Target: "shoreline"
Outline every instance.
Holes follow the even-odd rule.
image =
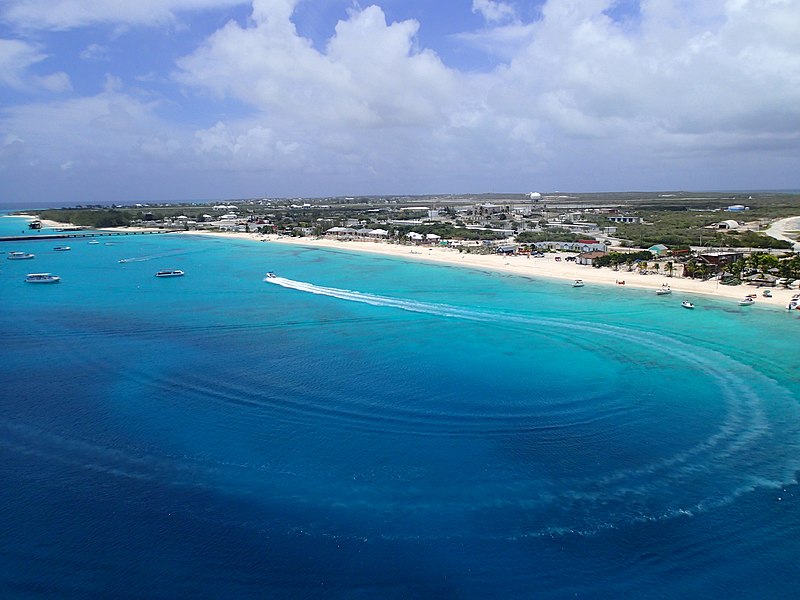
[[[380,241],[347,241],[322,238],[299,238],[265,234],[194,230],[173,232],[172,235],[205,236],[260,243],[275,243],[327,250],[340,250],[373,254],[420,262],[510,274],[528,278],[541,278],[564,281],[574,281],[579,278],[587,285],[594,284],[616,288],[621,294],[626,289],[640,289],[654,292],[667,283],[672,290],[671,297],[678,297],[683,293],[738,301],[748,294],[757,294],[755,307],[783,310],[798,290],[780,287],[764,288],[743,284],[732,286],[721,285],[717,280],[704,281],[675,276],[669,277],[659,274],[642,274],[637,271],[614,270],[607,267],[597,268],[565,261],[565,257],[575,255],[567,252],[545,253],[544,257],[489,255],[470,254],[451,248],[392,244]],[[106,231],[150,231],[159,229],[134,227],[105,228]],[[42,221],[46,228],[57,228],[71,225],[52,221]],[[773,297],[767,298],[760,294],[765,289],[770,289]]]
[[[649,274],[644,275],[634,271],[615,271],[608,267],[597,268],[568,262],[563,259],[575,253],[547,253],[541,258],[523,256],[481,255],[464,253],[452,248],[398,245],[380,242],[282,237],[272,234],[245,234],[229,232],[189,231],[178,235],[212,236],[233,239],[301,246],[318,249],[368,253],[421,262],[510,274],[530,278],[541,278],[570,282],[580,279],[586,284],[596,284],[618,289],[622,293],[627,289],[641,289],[656,292],[665,282],[672,288],[672,297],[678,297],[682,294],[698,295],[739,301],[747,294],[758,294],[755,306],[784,310],[791,298],[799,290],[777,287],[769,288],[773,296],[767,299],[760,294],[764,288],[743,284],[735,286],[725,286],[714,280],[703,281],[680,277]]]

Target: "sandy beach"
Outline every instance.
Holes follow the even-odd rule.
[[[461,252],[454,248],[415,246],[366,241],[344,241],[329,239],[300,238],[272,235],[193,231],[179,234],[183,235],[216,236],[242,240],[247,239],[258,241],[333,250],[373,253],[402,259],[506,273],[532,278],[543,278],[563,280],[568,283],[580,278],[586,285],[601,285],[610,287],[621,293],[633,288],[655,290],[668,283],[672,290],[672,298],[683,299],[682,294],[694,294],[727,298],[738,301],[748,294],[758,294],[755,306],[772,308],[784,310],[792,296],[799,292],[795,289],[771,288],[772,298],[762,297],[762,290],[750,285],[726,286],[715,280],[704,281],[680,277],[650,274],[645,275],[638,272],[586,266],[563,260],[572,253],[548,253],[539,258],[524,256],[483,255]]]
[[[693,294],[740,300],[747,294],[758,294],[754,307],[779,309],[783,310],[798,290],[779,287],[769,288],[772,294],[771,298],[762,297],[762,290],[750,285],[726,286],[715,280],[704,281],[677,276],[669,277],[659,274],[643,274],[637,271],[615,270],[608,268],[595,268],[564,260],[572,253],[547,253],[542,257],[491,255],[485,255],[462,252],[455,248],[405,245],[374,241],[347,241],[323,238],[314,238],[212,231],[180,231],[170,235],[212,236],[237,240],[302,246],[321,249],[371,253],[402,259],[512,274],[530,278],[544,278],[562,280],[568,283],[580,278],[586,285],[603,285],[622,293],[629,289],[646,289],[654,292],[664,284],[668,284],[672,290],[672,298],[683,299],[682,294]],[[46,228],[67,227],[71,225],[52,221],[42,221]],[[117,229],[123,231],[154,231],[158,229],[128,227]]]

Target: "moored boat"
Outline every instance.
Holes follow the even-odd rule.
[[[694,309],[695,307],[695,305],[689,301],[688,300],[684,300],[683,302],[682,300],[681,306],[688,309]]]
[[[572,287],[582,287],[584,286],[584,282],[580,279],[576,279],[573,284]]]
[[[36,256],[34,254],[17,251],[13,251],[8,253],[6,258],[9,260],[23,260],[32,259]]]
[[[57,246],[52,249],[55,251],[70,251],[72,247],[68,246]]]
[[[155,275],[157,277],[177,277],[185,275],[184,271],[176,269],[170,270],[162,270],[158,271]]]
[[[88,244],[93,245],[99,245],[99,241],[95,240],[90,240],[88,243]]]
[[[753,297],[748,296],[743,299],[737,302],[741,306],[748,306],[754,304],[755,301]]]
[[[672,293],[672,291],[669,285],[667,284],[662,284],[661,288],[656,290],[656,294],[659,295],[668,295]]]
[[[26,283],[56,283],[60,282],[60,277],[56,275],[49,273],[31,273],[26,276]]]

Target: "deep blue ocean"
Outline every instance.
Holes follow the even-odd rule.
[[[34,251],[33,261],[11,261],[0,255],[0,598],[795,598],[800,580],[800,495],[796,479],[800,463],[800,319],[789,313],[698,297],[694,312],[680,308],[681,297],[496,274],[351,253],[241,240],[161,235],[62,241],[3,242],[0,251]],[[52,272],[63,277],[58,285],[25,284],[28,272]],[[0,235],[20,233],[26,222],[3,217]],[[183,269],[184,278],[154,278],[164,268]]]

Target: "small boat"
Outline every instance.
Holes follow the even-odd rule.
[[[266,278],[271,279],[277,278],[277,277],[274,272],[269,272],[266,274]]]
[[[584,282],[580,279],[576,279],[573,284],[572,287],[582,287],[584,286]]]
[[[31,283],[57,283],[60,281],[60,277],[56,275],[52,275],[51,273],[31,273],[26,276],[26,282]]]
[[[800,309],[800,301],[798,301],[798,299],[793,298],[786,307],[787,310],[793,310]]]
[[[185,273],[181,270],[174,269],[172,270],[162,270],[158,271],[155,275],[157,277],[176,277],[183,276]]]
[[[99,245],[99,241],[95,240],[92,240],[88,242],[88,244],[93,245]]]
[[[52,249],[55,251],[70,251],[72,247],[68,246],[57,246]]]
[[[689,301],[688,300],[684,300],[683,302],[682,300],[681,306],[688,309],[694,309],[695,307],[695,305]]]
[[[753,297],[748,296],[743,299],[739,301],[738,302],[739,306],[748,306],[754,304],[755,301]]]
[[[661,288],[656,290],[656,294],[659,295],[668,295],[672,293],[672,291],[669,285],[667,284],[662,284]]]
[[[34,254],[17,251],[13,251],[8,253],[6,258],[9,260],[23,260],[32,259],[36,256]]]

